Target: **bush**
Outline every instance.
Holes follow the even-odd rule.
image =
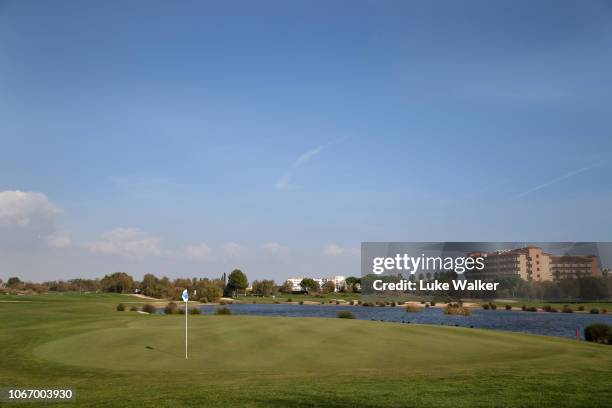
[[[189,309],[189,314],[194,315],[199,315],[201,314],[201,310],[199,308],[195,307]]]
[[[337,314],[338,319],[339,318],[348,319],[355,319],[355,317],[353,313],[349,311],[339,311]]]
[[[490,309],[490,305],[488,304],[483,304],[482,307],[484,310],[488,310]]]
[[[178,307],[176,303],[174,302],[169,302],[164,308],[164,313],[167,314],[172,314],[177,312]]]
[[[601,313],[603,314],[607,314],[607,309],[603,308],[605,309],[601,309]]]
[[[425,306],[427,308],[431,307],[430,306],[430,305],[426,303]]]
[[[232,312],[229,308],[225,307],[220,307],[215,310],[215,314],[218,315],[231,315],[232,313]]]
[[[116,306],[116,310],[119,311],[123,311],[125,310],[125,306],[121,303],[120,303]]]
[[[425,304],[427,302],[424,301],[420,301],[421,304]]]
[[[221,305],[226,305],[226,302],[223,300],[222,300],[218,303]]]
[[[300,300],[299,304],[302,305],[304,304],[304,301],[302,300]]]
[[[435,306],[436,304],[436,302],[435,301],[431,301],[430,304],[430,306]]]
[[[138,308],[134,305],[133,305],[130,307],[130,311],[138,311]]]
[[[528,307],[524,310],[531,312],[537,312],[538,308],[537,310],[537,307],[533,306],[529,307]]]
[[[592,308],[589,313],[592,314],[599,314],[600,312],[598,308]]]
[[[512,306],[507,304],[505,306],[506,311],[507,310],[512,310]]]
[[[585,310],[584,306],[580,305],[578,308],[579,311],[584,311]]]
[[[572,313],[575,311],[568,305],[564,305],[562,309],[562,312],[565,313]]]
[[[495,303],[491,303],[490,301],[489,305],[491,309],[492,310],[496,310],[497,306]]]
[[[293,301],[292,298],[288,298],[287,301],[288,302],[292,302]]]
[[[522,305],[521,308],[522,311],[526,311],[527,307],[524,305]]]
[[[155,309],[156,310],[154,306],[150,304],[145,304],[142,308],[141,310],[144,312],[149,313],[155,313]]]
[[[600,323],[594,323],[587,326],[584,330],[584,336],[587,341],[605,344],[612,344],[612,326],[606,324]]]
[[[337,304],[335,305],[340,305],[341,302],[337,300],[335,303]]]
[[[423,308],[415,305],[409,304],[405,306],[405,308],[406,312],[413,313],[417,312],[421,312],[422,309]]]
[[[453,303],[449,303],[449,304],[445,306],[444,311],[445,314],[450,315],[458,315],[467,316],[471,315],[471,310],[468,308],[458,305],[460,304]]]
[[[183,315],[185,314],[185,310],[182,308],[178,308],[177,312],[179,313],[177,314]]]
[[[544,311],[549,312],[551,311],[551,306],[549,305],[544,305],[542,308]]]

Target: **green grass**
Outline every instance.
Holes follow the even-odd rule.
[[[253,316],[190,316],[190,359],[184,360],[184,315],[161,316],[115,311],[116,303],[138,301],[126,296],[108,295],[50,294],[37,296],[2,296],[0,300],[18,300],[24,303],[0,303],[0,387],[72,387],[76,389],[78,404],[64,404],[69,407],[356,407],[608,407],[612,394],[612,347],[564,339],[462,328],[335,319],[257,317]],[[19,407],[41,405],[22,403]]]

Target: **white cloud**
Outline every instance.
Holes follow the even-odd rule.
[[[263,245],[262,248],[265,252],[272,254],[279,255],[284,255],[288,254],[289,250],[289,248],[280,244],[276,242],[270,242]]]
[[[70,235],[63,233],[55,233],[57,234],[50,235],[46,237],[46,242],[49,247],[56,248],[66,248],[70,246],[72,242]]]
[[[222,249],[224,254],[228,256],[233,257],[241,255],[243,251],[243,249],[239,244],[232,242],[231,242],[224,244]]]
[[[339,246],[335,244],[329,244],[324,247],[322,253],[323,251],[323,255],[331,257],[335,257],[341,255],[346,252],[345,248]]]
[[[2,191],[0,194],[0,225],[5,226],[20,226],[24,227],[43,222],[52,222],[57,215],[61,213],[61,209],[52,204],[44,194],[36,192],[8,191]]]
[[[207,260],[211,258],[212,254],[212,250],[208,245],[204,243],[200,243],[200,244],[188,246],[185,250],[185,254],[188,258],[196,260]]]
[[[159,256],[163,254],[160,248],[160,238],[146,233],[136,228],[118,228],[102,234],[100,240],[86,244],[86,248],[92,252],[113,255],[118,255],[127,257],[140,259],[150,256]]]
[[[38,247],[45,244],[60,244],[55,238],[55,222],[58,215],[62,213],[62,210],[49,201],[45,194],[37,192],[9,191],[1,191],[0,196],[0,246],[4,248],[24,249]],[[60,245],[65,245],[65,241]]]

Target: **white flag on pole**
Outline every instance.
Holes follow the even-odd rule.
[[[182,298],[186,303],[188,300],[188,291],[189,290],[185,289],[182,294]]]

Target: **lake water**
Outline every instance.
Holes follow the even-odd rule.
[[[578,313],[553,313],[474,309],[471,316],[460,316],[444,315],[442,308],[424,308],[421,312],[409,313],[402,307],[373,307],[322,305],[270,304],[233,304],[228,306],[235,315],[249,315],[295,317],[317,317],[336,318],[337,312],[349,310],[354,314],[357,319],[368,320],[377,320],[406,323],[415,323],[479,328],[575,338],[576,328],[583,337],[583,329],[588,325],[594,322],[602,322],[612,325],[612,314],[597,315]],[[212,314],[217,306],[201,306],[203,314]]]

